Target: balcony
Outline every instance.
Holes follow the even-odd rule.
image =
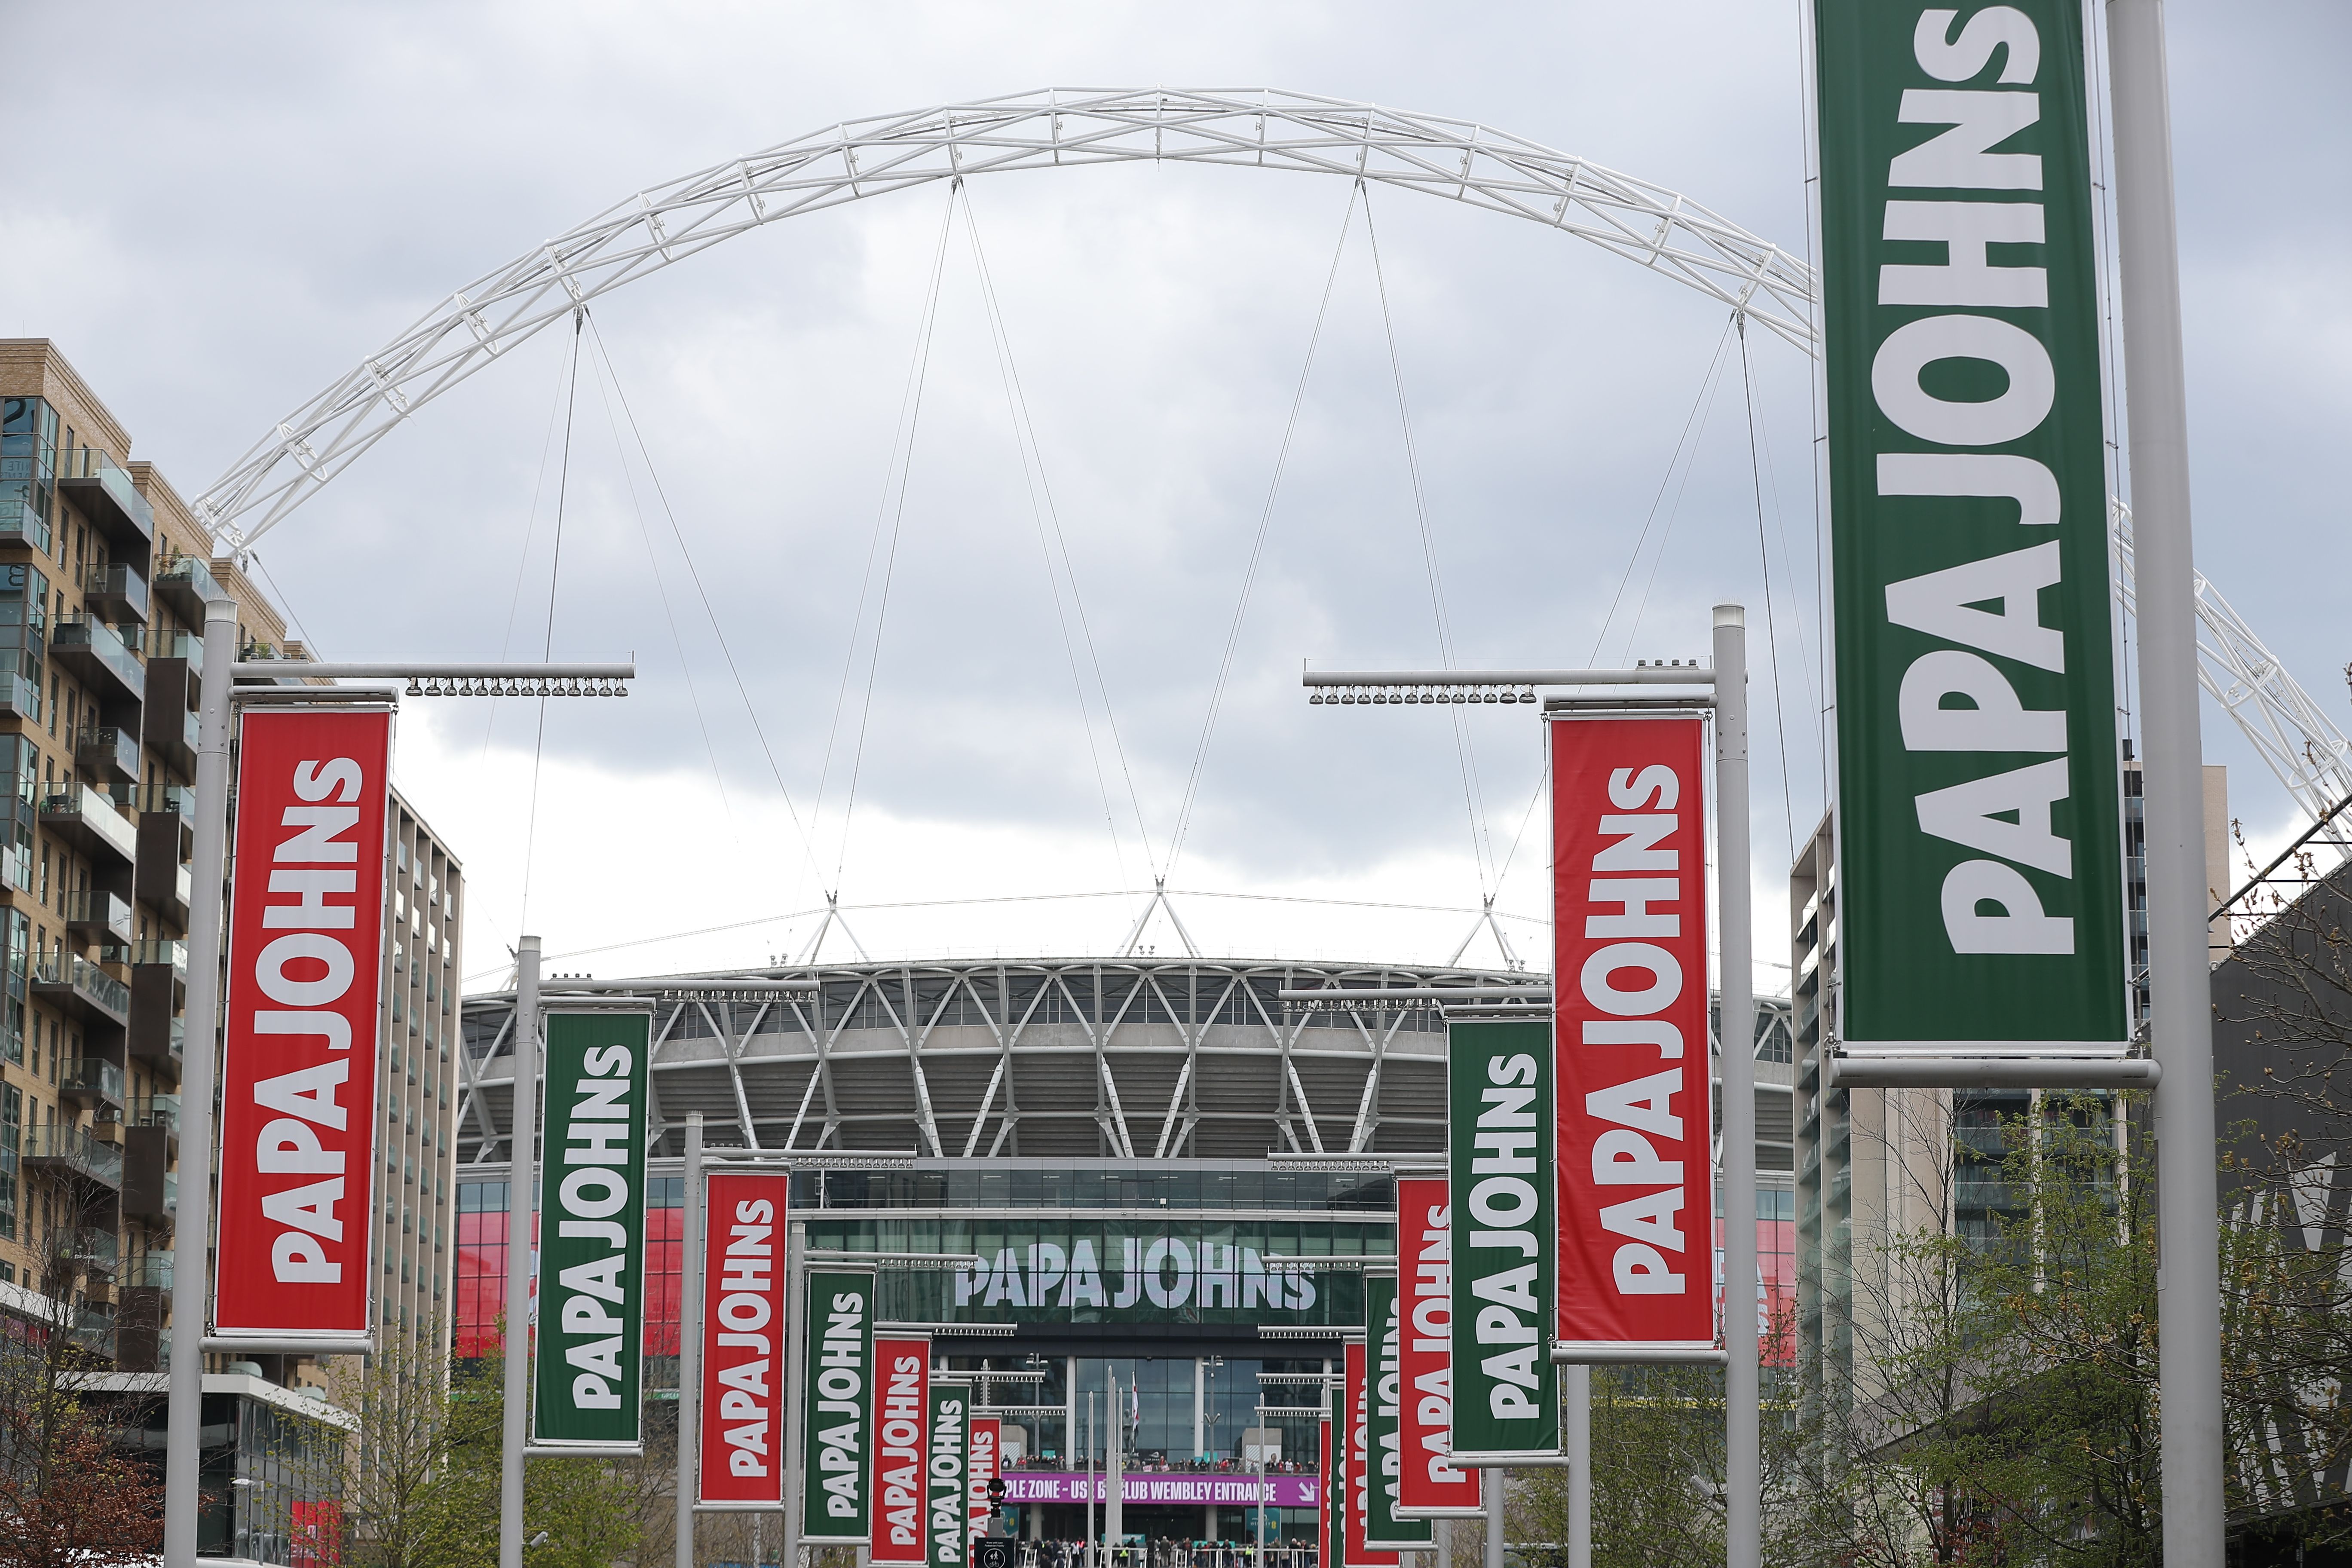
[[[12,717],[31,724],[40,723],[43,715],[42,694],[38,682],[15,671],[0,672],[0,717]]]
[[[68,1338],[74,1346],[89,1354],[110,1360],[115,1355],[116,1322],[111,1308],[83,1307],[77,1311],[74,1323],[68,1332]]]
[[[172,1250],[151,1250],[137,1255],[129,1260],[118,1277],[119,1284],[126,1289],[154,1289],[167,1292],[172,1289],[174,1254]]]
[[[173,1216],[176,1207],[176,1182],[171,1172],[177,1141],[173,1127],[160,1125],[134,1125],[124,1128],[121,1207],[130,1216],[155,1222]],[[176,1110],[170,1117],[176,1123]]]
[[[30,1170],[44,1170],[74,1176],[120,1190],[122,1179],[122,1150],[110,1143],[102,1142],[70,1122],[49,1122],[26,1126],[22,1165]]]
[[[40,802],[40,824],[96,859],[110,854],[123,865],[134,864],[137,851],[137,829],[119,811],[114,801],[86,785],[74,785],[48,795]]]
[[[133,649],[142,645],[135,628],[127,634],[84,614],[67,616],[55,623],[49,643],[50,657],[96,691],[101,702],[119,700],[144,702],[147,674]]]
[[[182,776],[194,776],[200,722],[188,700],[200,685],[195,666],[179,658],[152,658],[147,665],[146,701],[142,715],[142,730],[145,744]]]
[[[88,775],[107,775],[114,784],[135,784],[139,777],[142,762],[140,738],[137,730],[117,725],[89,725],[79,730],[75,736],[75,758],[78,766]]]
[[[157,1093],[134,1098],[127,1106],[126,1125],[131,1128],[163,1128],[167,1133],[172,1142],[176,1143],[179,1135],[181,1096],[174,1093]]]
[[[183,1069],[185,1029],[178,998],[184,976],[177,976],[166,966],[133,966],[131,973],[131,1006],[127,1036],[128,1056],[176,1083]]]
[[[160,854],[147,852],[147,847],[155,835],[147,826],[148,818],[142,818],[140,837],[142,850],[134,871],[133,896],[159,911],[172,924],[184,926],[188,923],[193,881],[191,869],[180,861],[176,853]],[[175,834],[164,843],[166,847],[176,852]]]
[[[179,554],[163,556],[155,574],[154,590],[184,621],[194,626],[203,625],[206,604],[228,598],[228,593],[211,574],[204,557]],[[190,637],[189,641],[197,645],[197,651],[185,656],[200,659],[200,639]]]
[[[58,902],[67,928],[88,940],[103,941],[109,938],[127,948],[134,931],[131,905],[111,892],[97,889],[79,889],[61,892]]]
[[[79,1014],[87,1020],[110,1023],[119,1028],[126,1026],[130,1008],[129,986],[86,959],[53,952],[34,961],[31,966],[31,989],[35,995]]]
[[[93,1227],[58,1231],[55,1235],[55,1256],[60,1260],[79,1268],[111,1276],[118,1270],[121,1261],[119,1237],[112,1231]]]
[[[97,566],[90,571],[83,585],[87,601],[93,611],[113,622],[133,621],[143,626],[150,621],[150,586],[144,578],[125,563]]]
[[[125,1077],[123,1068],[100,1058],[85,1057],[72,1063],[59,1087],[60,1098],[81,1106],[121,1110],[125,1100]]]
[[[193,788],[175,785],[142,785],[124,792],[123,799],[138,816],[136,857],[141,865],[152,860],[177,865],[185,862],[192,855],[195,808]]]
[[[153,531],[152,509],[138,491],[131,475],[100,449],[87,447],[61,451],[58,468],[58,486],[116,545],[143,555],[152,546]]]

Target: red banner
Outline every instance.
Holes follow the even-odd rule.
[[[789,1177],[782,1173],[713,1173],[708,1177],[699,1424],[699,1501],[731,1503],[782,1503],[784,1462],[785,1241]]]
[[[1563,718],[1551,723],[1559,1207],[1558,1338],[1561,1343],[1714,1343],[1706,822],[1706,726],[1697,716]]]
[[[388,710],[249,710],[241,721],[229,926],[226,1024],[221,1082],[220,1171],[215,1321],[218,1333],[280,1338],[349,1338],[369,1331],[372,1300],[378,1001],[383,942],[391,714]]]
[[[968,1471],[971,1538],[974,1542],[984,1537],[991,1520],[988,1484],[998,1477],[1000,1467],[1001,1424],[1000,1419],[974,1417],[969,1422]]]
[[[930,1342],[926,1338],[877,1338],[875,1342],[874,1446],[870,1563],[921,1568],[925,1562],[925,1479],[928,1451]]]
[[[1398,1177],[1399,1295],[1402,1318],[1400,1436],[1402,1463],[1396,1515],[1407,1518],[1475,1517],[1483,1513],[1480,1471],[1457,1469],[1450,1464],[1452,1426],[1450,1199],[1448,1179],[1440,1177]]]
[[[1375,1552],[1367,1545],[1371,1468],[1369,1453],[1368,1374],[1369,1345],[1360,1340],[1346,1343],[1342,1398],[1344,1446],[1341,1479],[1346,1522],[1343,1562],[1346,1568],[1399,1568],[1400,1555],[1394,1552]]]

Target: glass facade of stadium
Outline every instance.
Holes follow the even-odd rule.
[[[1126,1530],[1158,1540],[1243,1542],[1255,1534],[1243,1434],[1259,1428],[1281,1442],[1266,1537],[1313,1542],[1315,1447],[1323,1380],[1361,1320],[1361,1275],[1345,1267],[1291,1268],[1274,1259],[1394,1254],[1394,1184],[1378,1169],[1304,1169],[1266,1158],[1269,1150],[1336,1157],[1430,1152],[1443,1145],[1442,1021],[1433,1009],[1303,1016],[1273,994],[1300,985],[1526,982],[1524,974],[1139,960],[1062,964],[861,965],[777,973],[819,979],[824,990],[798,1008],[661,1000],[656,1015],[656,1155],[648,1185],[647,1384],[653,1397],[675,1399],[682,1223],[679,1136],[687,1110],[701,1110],[713,1152],[916,1150],[911,1169],[803,1171],[793,1177],[793,1211],[813,1248],[978,1257],[976,1268],[884,1270],[878,1317],[932,1328],[936,1355],[948,1371],[984,1373],[982,1399],[1001,1411],[1022,1535],[1072,1542],[1087,1533],[1082,1476],[1102,1468],[1111,1422],[1127,1432]],[[457,1173],[454,1340],[461,1358],[495,1341],[504,1302],[509,1000],[467,1002],[468,1079]],[[1787,1151],[1760,1144],[1759,1321],[1769,1361],[1782,1361],[1793,1288]],[[1787,1059],[1769,1021],[1758,1047],[1759,1077]]]

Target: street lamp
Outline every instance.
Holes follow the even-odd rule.
[[[178,1223],[199,1265],[174,1272],[168,1381],[163,1557],[165,1568],[197,1568],[201,1428],[208,1274],[202,1263],[211,1237],[213,1128],[222,978],[223,891],[226,879],[232,713],[236,703],[250,701],[271,706],[397,700],[391,690],[278,685],[236,688],[236,679],[282,681],[352,678],[433,683],[454,695],[528,690],[541,697],[616,694],[635,671],[633,662],[596,664],[334,664],[299,660],[238,661],[238,605],[222,597],[205,605],[194,807],[194,899],[189,919],[185,1015],[190,1023],[182,1110],[184,1148],[194,1151],[200,1167],[180,1194]],[[510,1551],[501,1551],[502,1568],[520,1568],[520,1440],[510,1444]],[[511,1437],[519,1437],[524,1372],[520,1357],[508,1357],[506,1414]],[[289,1342],[283,1348],[299,1353],[363,1353],[373,1349],[373,1338],[331,1343]],[[517,1094],[519,1132],[529,1138],[528,1096]],[[510,1247],[510,1279],[517,1259],[527,1265],[526,1247]],[[247,1349],[271,1348],[264,1342],[247,1341]],[[510,1302],[521,1300],[510,1283]]]

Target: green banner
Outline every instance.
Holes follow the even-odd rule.
[[[640,1442],[646,1093],[651,1018],[650,1009],[548,1012],[545,1022],[545,1106],[533,1439],[544,1444],[629,1445]]]
[[[1560,1439],[1556,1373],[1549,1357],[1552,1336],[1557,1206],[1554,1162],[1554,1070],[1552,1024],[1548,1019],[1453,1022],[1448,1025],[1448,1121],[1454,1245],[1452,1317],[1454,1455],[1467,1458],[1556,1453]]]
[[[966,1568],[970,1540],[968,1475],[971,1387],[934,1375],[931,1384],[925,1487],[926,1508],[925,1560],[929,1568]]]
[[[1412,1550],[1429,1547],[1435,1540],[1431,1520],[1399,1517],[1403,1470],[1402,1330],[1401,1298],[1394,1271],[1366,1271],[1365,1286],[1368,1361],[1367,1418],[1368,1495],[1366,1541],[1370,1549],[1384,1551]]]
[[[2122,1044],[2129,1037],[2107,508],[2081,7],[2074,0],[2032,0],[1958,10],[1876,0],[1815,0],[1836,662],[1842,1041],[1876,1049]]]
[[[802,1463],[803,1536],[827,1544],[864,1543],[870,1539],[869,1457],[872,1449],[875,1274],[871,1268],[835,1268],[808,1274],[804,1321],[808,1345]]]

